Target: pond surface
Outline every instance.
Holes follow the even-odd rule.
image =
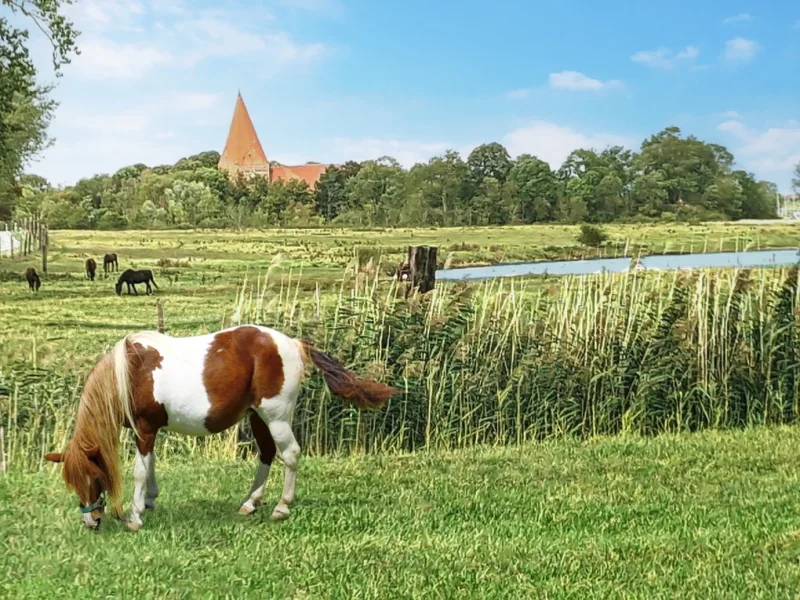
[[[533,275],[586,275],[604,272],[619,273],[630,271],[633,260],[629,257],[622,258],[548,261],[436,270],[436,280],[474,280]],[[772,249],[754,251],[703,253],[676,255],[652,255],[639,258],[640,268],[646,270],[664,270],[710,268],[751,268],[791,266],[800,263],[800,252],[796,249]]]

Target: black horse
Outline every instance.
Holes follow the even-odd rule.
[[[157,290],[159,288],[154,280],[152,271],[148,269],[137,270],[127,269],[120,275],[115,287],[117,295],[121,295],[122,287],[123,282],[127,284],[127,291],[130,295],[132,287],[134,294],[138,295],[135,284],[145,283],[147,288],[147,295],[152,294],[151,281]]]
[[[107,273],[110,271],[118,271],[118,259],[116,253],[108,253],[104,255],[103,264],[104,272]]]
[[[97,266],[96,261],[92,258],[88,258],[85,262],[85,267],[87,278],[93,282],[95,278],[95,274]]]
[[[34,267],[29,267],[25,273],[25,277],[28,283],[30,291],[38,291],[41,285],[41,281],[37,272]]]

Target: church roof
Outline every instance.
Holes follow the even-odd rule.
[[[271,168],[270,178],[271,182],[282,180],[284,181],[301,180],[306,182],[309,188],[313,189],[315,185],[319,180],[322,175],[330,166],[322,164],[307,164],[300,166],[283,166],[273,165]]]
[[[220,157],[218,165],[219,169],[226,169],[254,167],[267,167],[268,161],[257,135],[255,129],[240,93],[237,98],[228,136],[225,147]]]

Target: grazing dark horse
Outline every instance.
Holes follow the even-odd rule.
[[[39,276],[37,272],[34,267],[29,267],[25,272],[25,277],[28,283],[30,291],[38,291],[41,285],[41,281]]]
[[[92,258],[88,258],[85,262],[85,267],[87,278],[94,282],[97,265],[96,261]]]
[[[118,259],[116,253],[108,253],[104,255],[103,264],[105,274],[111,271],[118,271]]]
[[[112,516],[122,518],[121,496],[123,488],[119,451],[122,426],[132,429],[136,435],[136,456],[133,468],[134,492],[127,528],[135,531],[142,527],[141,513],[154,506],[159,490],[156,479],[154,446],[160,429],[191,436],[205,436],[226,431],[248,416],[260,454],[253,483],[237,512],[250,516],[261,504],[273,459],[279,454],[284,466],[283,491],[270,517],[276,520],[288,519],[295,496],[295,486],[301,449],[292,431],[293,414],[308,366],[315,365],[332,394],[362,410],[382,408],[400,390],[376,381],[362,378],[307,341],[293,338],[273,329],[252,325],[244,325],[209,334],[191,337],[174,337],[147,331],[126,335],[95,365],[85,382],[77,412],[73,437],[63,452],[46,454],[46,460],[63,464],[63,477],[67,487],[77,494],[84,524],[93,530],[100,525],[107,495]]]
[[[145,283],[148,296],[152,294],[151,281],[157,290],[159,288],[154,280],[152,271],[148,269],[137,270],[127,269],[120,275],[115,287],[117,295],[121,295],[122,286],[123,282],[127,284],[127,291],[129,295],[132,287],[134,294],[138,295],[135,284]]]

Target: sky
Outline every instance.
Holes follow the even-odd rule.
[[[620,145],[637,150],[644,139],[668,126],[727,147],[736,156],[737,165],[790,191],[792,167],[800,161],[800,4],[794,0],[627,2],[619,0],[558,2],[450,0],[275,0],[258,2],[253,0],[79,0],[65,10],[81,32],[78,42],[81,52],[56,80],[52,75],[46,38],[32,30],[31,51],[44,80],[58,84],[52,95],[60,104],[50,129],[57,142],[27,169],[61,185],[133,164],[171,164],[183,156],[224,147],[237,93],[242,94],[268,158],[287,164],[365,160],[390,154],[407,167],[453,148],[465,157],[476,145],[497,140],[513,155],[532,153],[557,168],[572,150]]]

